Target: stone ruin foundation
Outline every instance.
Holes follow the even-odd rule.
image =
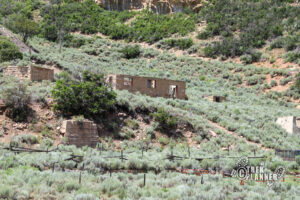
[[[212,102],[223,102],[227,100],[225,96],[205,96],[204,98]]]
[[[80,121],[72,120],[66,120],[62,122],[61,133],[63,133],[67,140],[67,144],[72,145],[76,145],[74,146],[81,147],[86,146],[95,147],[99,141],[99,138],[97,129],[97,125],[91,121],[87,120]]]
[[[3,75],[6,76],[14,76],[21,79],[28,79],[32,81],[39,81],[46,80],[53,81],[54,79],[54,70],[46,68],[36,66],[22,67],[12,66],[8,66],[3,69]]]

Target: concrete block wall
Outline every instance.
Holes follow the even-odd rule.
[[[31,66],[30,69],[30,80],[33,81],[37,81],[48,80],[53,81],[54,79],[54,70],[40,67],[35,66]]]
[[[181,81],[172,80],[164,79],[150,77],[128,76],[130,75],[120,75],[110,74],[109,76],[108,74],[106,81],[111,84],[114,89],[123,90],[127,90],[134,93],[137,92],[148,95],[152,97],[160,97],[169,98],[170,96],[170,86],[172,85],[177,86],[177,93],[176,98],[183,99],[187,99],[187,97],[185,93],[186,87],[186,86],[185,82]],[[154,88],[148,87],[148,80],[152,80],[155,81],[155,86]],[[131,84],[124,84],[129,77],[132,81]]]
[[[288,116],[286,117],[281,117],[276,120],[277,125],[278,124],[289,133],[292,134],[300,134],[300,127],[297,126],[296,119],[298,119],[294,116]]]
[[[10,66],[3,69],[3,75],[6,76],[14,76],[21,79],[29,79],[29,68],[27,67],[20,67],[14,66]]]
[[[97,125],[91,121],[87,120],[80,122],[73,120],[64,120],[61,129],[62,134],[63,132],[64,134],[67,139],[67,143],[71,145],[75,145],[78,147],[86,146],[95,147],[99,141],[99,138],[97,129]]]
[[[35,66],[25,67],[10,66],[3,69],[3,74],[7,76],[14,76],[21,79],[28,79],[32,81],[37,81],[48,80],[53,81],[54,79],[54,70],[40,67]]]

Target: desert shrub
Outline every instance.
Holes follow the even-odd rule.
[[[279,84],[281,85],[285,85],[289,82],[292,81],[292,77],[286,77],[288,78],[283,78],[281,79]]]
[[[13,189],[9,186],[5,185],[1,185],[0,188],[0,198],[3,199],[12,199],[14,195],[14,193]]]
[[[207,39],[213,35],[208,31],[200,31],[202,32],[198,33],[197,38],[201,40],[203,40]]]
[[[150,137],[152,139],[156,138],[155,137],[155,135],[154,128],[152,127],[148,127],[146,130],[146,135]]]
[[[159,143],[163,145],[167,145],[169,143],[169,139],[166,137],[160,137],[158,140]]]
[[[275,80],[271,80],[270,85],[272,87],[273,87],[277,86],[277,82]]]
[[[193,42],[191,38],[183,38],[181,39],[166,39],[159,42],[156,46],[159,48],[166,48],[164,49],[177,48],[183,50],[190,48],[193,44]]]
[[[74,190],[78,190],[80,187],[79,183],[74,181],[71,181],[64,184],[64,189],[68,192],[70,192]]]
[[[52,90],[52,94],[55,102],[54,106],[54,110],[61,112],[64,115],[79,115],[83,114],[87,118],[91,118],[98,119],[114,109],[116,95],[109,87],[105,85],[104,77],[102,74],[98,75],[86,71],[82,74],[83,76],[81,81],[77,81],[73,79],[67,74],[63,72],[61,79],[57,80],[54,89]]]
[[[158,129],[164,131],[168,133],[169,132],[176,129],[178,121],[176,117],[171,116],[170,113],[161,108],[159,108],[157,112],[153,113],[154,118],[159,124]]]
[[[260,57],[261,57],[261,53],[255,50],[249,50],[245,55],[241,56],[241,59],[243,63],[247,64],[251,64],[251,63],[259,61]]]
[[[6,113],[8,117],[12,119],[17,122],[25,121],[30,113],[29,103],[30,101],[30,96],[27,91],[27,86],[21,83],[19,83],[11,87],[5,88],[3,92],[3,99],[7,107],[8,108]]]
[[[291,62],[298,63],[299,65],[300,61],[300,48],[297,48],[296,50],[289,52],[284,55],[286,61],[289,62]]]
[[[120,52],[122,53],[124,58],[130,59],[139,57],[139,56],[141,52],[140,47],[141,46],[137,45],[132,46],[128,45],[124,47]]]
[[[252,85],[261,84],[265,78],[265,76],[263,75],[253,75],[255,76],[246,77],[245,80],[246,80],[248,85]]]
[[[98,198],[91,194],[77,194],[74,198],[74,200],[100,200]]]
[[[296,162],[300,167],[300,155],[299,155],[297,156],[296,157]]]
[[[17,59],[22,59],[23,57],[22,53],[21,53],[16,45],[11,42],[5,37],[0,36],[0,63],[3,62],[9,61]]]
[[[12,138],[11,142],[16,143],[25,143],[29,145],[38,144],[39,142],[37,136],[30,134],[22,134],[18,135],[13,138]]]

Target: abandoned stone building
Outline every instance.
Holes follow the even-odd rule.
[[[298,117],[292,116],[288,116],[286,117],[281,117],[276,120],[277,125],[278,124],[289,133],[292,134],[300,134],[300,118]]]
[[[224,96],[218,96],[212,95],[214,96],[204,96],[204,98],[212,102],[222,102],[226,101],[226,97]]]
[[[62,135],[63,133],[66,139],[66,143],[70,145],[74,145],[78,147],[86,146],[95,147],[99,141],[98,131],[97,129],[97,125],[91,121],[87,120],[82,121],[70,120],[63,121],[60,131],[61,131]]]
[[[46,68],[36,66],[22,67],[12,66],[8,66],[3,69],[3,75],[8,76],[14,76],[21,79],[28,79],[32,81],[37,81],[48,80],[53,81],[54,79],[54,70]]]
[[[109,74],[107,77],[106,82],[110,84],[113,89],[123,90],[127,90],[134,93],[137,92],[148,95],[152,97],[178,98],[179,99],[189,99],[185,93],[186,87],[185,82],[181,81],[171,80],[158,78],[148,77],[133,76],[127,75]]]

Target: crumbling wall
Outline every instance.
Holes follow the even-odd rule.
[[[212,102],[223,102],[227,100],[225,96],[204,96],[204,98]]]
[[[54,79],[54,70],[40,67],[35,66],[25,67],[9,66],[3,69],[3,75],[8,76],[14,76],[20,79],[30,79],[31,81],[35,81],[48,80],[53,81]]]
[[[52,81],[54,80],[54,70],[40,67],[35,66],[31,66],[30,69],[30,80],[33,81],[49,80]]]
[[[6,76],[14,76],[21,79],[29,79],[29,68],[27,67],[21,67],[13,66],[9,66],[3,69],[3,75]]]
[[[278,124],[289,133],[292,134],[300,134],[300,129],[297,125],[296,121],[296,117],[294,116],[288,116],[286,117],[281,117],[276,120],[277,125]]]
[[[70,120],[66,120],[62,122],[61,132],[63,133],[67,140],[67,144],[74,145],[78,147],[86,146],[95,147],[99,141],[99,138],[97,129],[97,125],[91,121],[87,120],[81,121]]]
[[[134,93],[137,92],[153,97],[160,97],[169,98],[170,96],[170,86],[172,85],[176,85],[177,87],[177,93],[176,98],[183,99],[187,99],[187,97],[185,93],[186,87],[185,82],[181,81],[172,80],[164,79],[150,77],[128,76],[130,75],[108,75],[107,81],[109,84],[109,78],[112,77],[112,80],[111,84],[114,89],[123,90],[127,90]],[[155,81],[155,87],[153,88],[149,88],[148,85],[148,80],[152,80]],[[127,78],[131,78],[132,80],[132,84],[130,85],[125,85],[123,81]]]

